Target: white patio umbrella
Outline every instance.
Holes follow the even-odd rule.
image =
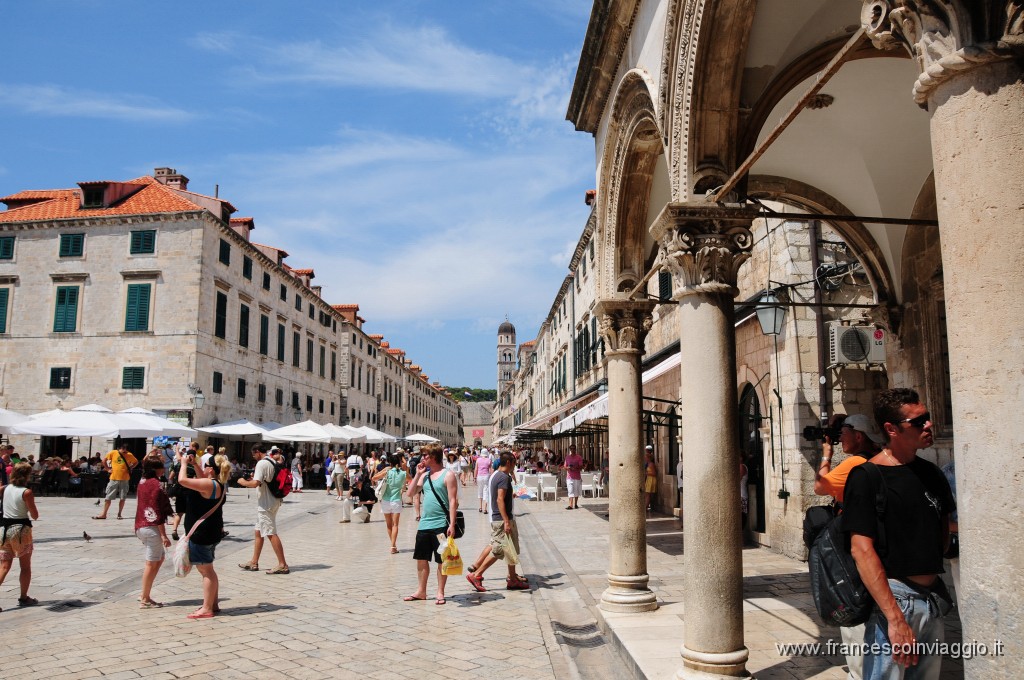
[[[118,421],[111,410],[95,404],[91,404],[66,411],[61,410],[42,415],[12,426],[11,430],[13,434],[26,434],[44,436],[127,438],[135,438],[148,437],[160,434],[160,429],[141,423]]]
[[[418,442],[439,442],[440,440],[425,434],[419,433],[411,435],[402,438],[407,441]]]
[[[367,426],[362,426],[355,429],[358,429],[366,435],[366,442],[372,444],[392,443],[397,441],[397,438],[369,427]]]
[[[331,434],[322,426],[311,420],[306,420],[268,432],[263,435],[263,440],[273,442],[314,442],[327,443],[331,442]]]
[[[195,429],[180,424],[157,415],[153,412],[139,407],[135,407],[117,412],[114,417],[120,421],[159,429],[161,431],[150,436],[182,437],[195,437],[197,433]]]
[[[17,424],[25,421],[29,419],[28,416],[9,410],[0,408],[0,433],[7,434],[11,434],[10,427]]]
[[[323,426],[331,435],[333,443],[339,443],[346,444],[366,442],[366,435],[349,426],[339,426],[329,423]]]
[[[196,428],[197,431],[229,439],[253,440],[258,441],[270,430],[267,423],[254,423],[245,419],[228,421],[204,427]]]

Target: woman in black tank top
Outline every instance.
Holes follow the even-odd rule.
[[[216,545],[221,541],[223,527],[223,504],[227,490],[226,484],[231,474],[231,467],[225,455],[219,454],[212,458],[204,469],[199,469],[199,463],[191,453],[186,458],[179,472],[178,482],[185,490],[186,505],[184,523],[185,531],[189,533],[189,547],[190,561],[203,578],[203,603],[201,607],[186,617],[190,619],[212,618],[219,610],[219,580],[213,566]],[[196,478],[188,478],[187,473],[189,467],[196,472]]]

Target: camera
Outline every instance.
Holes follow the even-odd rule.
[[[824,427],[811,425],[804,428],[802,435],[806,441],[824,441],[825,437],[828,437],[832,443],[838,442],[842,428],[836,427]]]

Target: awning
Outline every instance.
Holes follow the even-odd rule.
[[[564,419],[554,424],[552,428],[552,435],[561,434],[577,428],[584,423],[608,416],[608,394],[605,394]],[[644,372],[642,376],[642,386],[647,384],[672,369],[680,365],[681,355],[677,353],[653,367]]]

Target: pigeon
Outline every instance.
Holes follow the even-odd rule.
[[[92,538],[86,531],[83,531],[83,539],[87,542],[91,542]]]
[[[101,499],[98,498],[95,503],[96,506],[100,505]]]

